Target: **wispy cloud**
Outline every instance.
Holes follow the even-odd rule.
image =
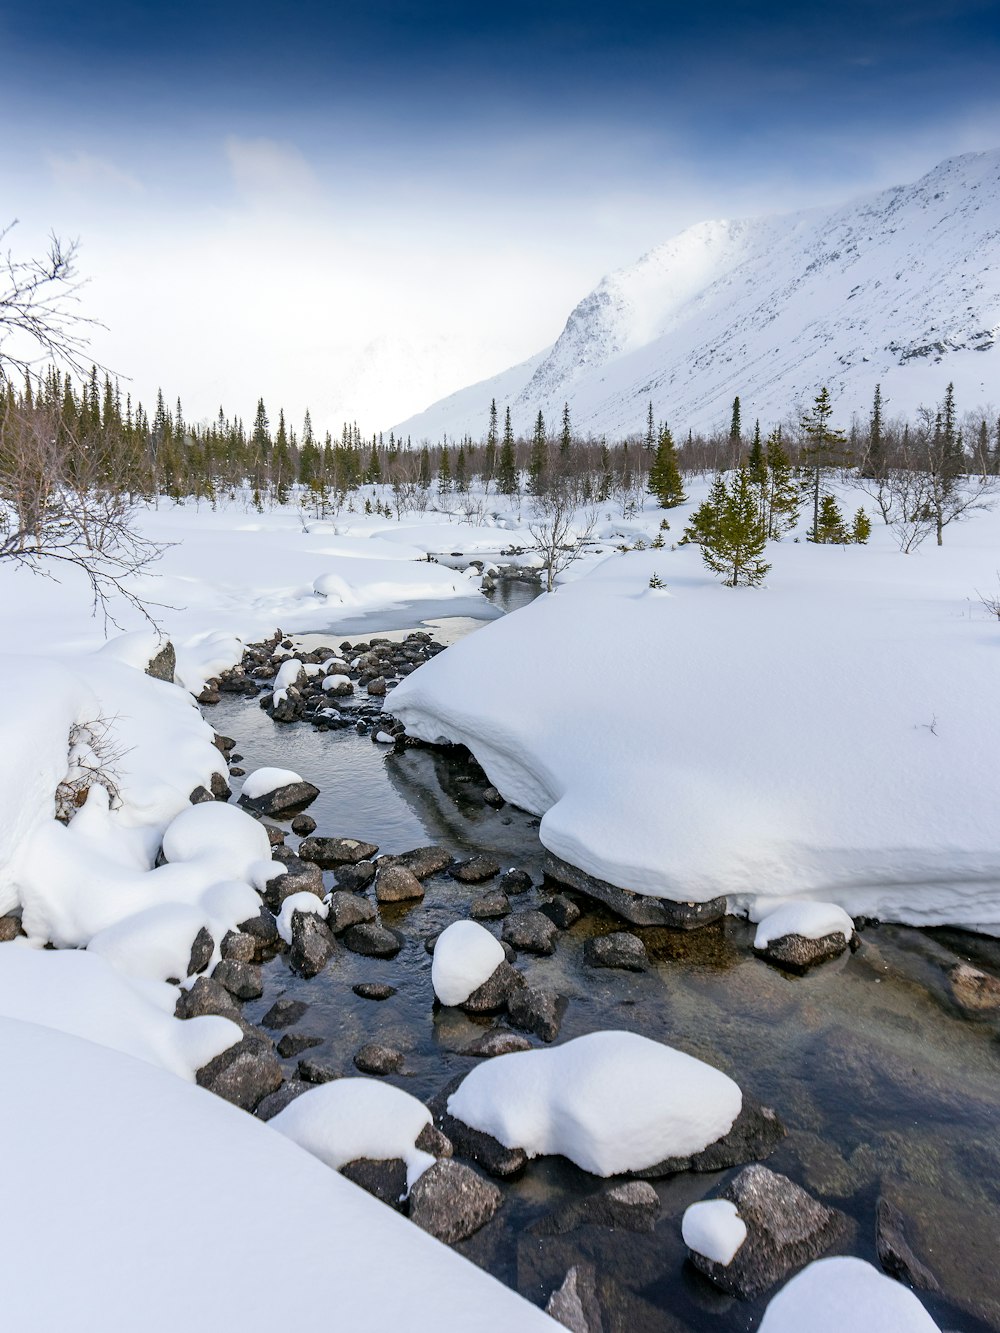
[[[49,154],[46,160],[53,182],[58,186],[84,194],[105,193],[109,190],[140,194],[144,189],[142,182],[135,176],[119,167],[109,159],[80,150],[70,155]]]

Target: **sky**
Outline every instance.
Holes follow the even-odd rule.
[[[697,221],[837,203],[877,188],[914,179],[947,155],[1000,146],[1000,0],[846,0],[834,5],[723,0],[710,6],[647,0],[510,0],[502,6],[447,0],[271,0],[72,3],[68,0],[0,1],[0,221],[19,219],[7,242],[18,258],[39,252],[49,231],[79,240],[84,309],[107,327],[94,333],[93,351],[137,398],[181,397],[188,420],[226,413],[251,418],[258,397],[297,427],[307,406],[322,430],[356,419],[364,434],[388,427],[445,394],[526,358],[555,340],[572,308],[602,277]]]

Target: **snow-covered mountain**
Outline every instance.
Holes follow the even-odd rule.
[[[643,430],[649,400],[657,416],[681,430],[727,426],[733,397],[740,395],[744,422],[775,423],[808,404],[821,386],[829,386],[842,422],[869,409],[875,384],[881,382],[890,415],[938,402],[951,379],[960,409],[1000,402],[1000,149],[948,159],[914,184],[898,186],[841,207],[745,220],[704,222],[688,229],[626,268],[608,276],[574,308],[556,344],[518,366],[443,399],[395,428],[416,438],[484,434],[490,400],[511,408],[515,430],[528,433],[540,408],[553,430],[567,400],[576,432],[615,436]]]

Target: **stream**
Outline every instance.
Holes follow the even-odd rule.
[[[752,954],[753,927],[733,917],[693,932],[627,927],[642,937],[652,962],[644,974],[591,968],[582,959],[586,939],[623,927],[607,911],[568,891],[584,912],[548,958],[519,954],[517,964],[531,983],[552,987],[568,998],[559,1041],[601,1028],[625,1028],[673,1045],[722,1069],[779,1114],[789,1133],[766,1163],[851,1218],[854,1233],[842,1249],[875,1263],[875,1211],[880,1194],[892,1199],[906,1219],[908,1239],[948,1294],[918,1293],[942,1330],[966,1333],[1000,1329],[1000,1048],[997,1017],[970,1018],[953,999],[945,969],[960,958],[998,969],[1000,941],[945,930],[929,931],[889,925],[863,927],[861,948],[800,977],[775,969]],[[393,751],[352,730],[320,732],[305,724],[277,725],[255,702],[229,695],[205,713],[215,730],[234,737],[246,772],[265,765],[294,769],[322,792],[308,810],[321,835],[361,838],[392,854],[433,842],[459,857],[482,851],[529,872],[535,887],[510,901],[514,911],[537,907],[556,890],[543,884],[537,818],[508,805],[496,810],[483,802],[485,780],[476,766],[449,752],[420,747]],[[654,1183],[662,1204],[655,1230],[645,1235],[588,1223],[556,1235],[535,1235],[534,1224],[606,1184],[560,1159],[541,1159],[503,1186],[504,1204],[489,1225],[455,1248],[541,1306],[575,1262],[589,1260],[614,1283],[613,1333],[750,1330],[757,1327],[770,1294],[748,1303],[723,1295],[686,1262],[679,1221],[687,1204],[714,1194],[732,1173],[682,1174]],[[398,957],[385,962],[340,949],[326,969],[310,981],[296,976],[282,953],[264,965],[264,996],[244,1006],[255,1025],[279,996],[303,999],[310,1007],[292,1031],[320,1039],[311,1051],[353,1075],[352,1054],[366,1042],[382,1042],[405,1052],[403,1070],[389,1079],[425,1102],[476,1062],[461,1050],[504,1019],[474,1017],[435,1005],[425,940],[459,918],[492,883],[473,887],[436,875],[421,902],[381,907],[381,918],[407,939]],[[328,633],[295,640],[306,648],[427,628],[443,644],[532,599],[538,586],[501,579],[492,606],[480,599],[454,614],[422,606],[339,625]],[[360,981],[388,982],[397,992],[381,1003],[357,997],[350,988]],[[277,819],[291,848],[299,843]],[[291,1078],[300,1057],[284,1062]]]

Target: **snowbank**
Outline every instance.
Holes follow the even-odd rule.
[[[505,1055],[486,1061],[468,1074],[448,1102],[448,1113],[472,1127],[490,1134],[506,1146],[523,1148],[529,1157],[558,1153],[600,1177],[645,1169],[672,1157],[692,1156],[728,1133],[742,1108],[742,1094],[736,1083],[723,1073],[682,1052],[628,1031],[602,1031],[579,1037],[560,1046]]]
[[[84,1333],[171,1333],[184,1327],[270,1333],[288,1323],[291,1275],[330,1273],[331,1255],[336,1256],[336,1276],[329,1286],[335,1326],[353,1333],[469,1333],[529,1333],[556,1328],[540,1311],[264,1125],[221,1100],[125,1056],[38,1026],[2,1019],[0,1025],[5,1067],[4,1097],[0,1100],[0,1139],[16,1146],[4,1166],[4,1213],[17,1223],[5,1228],[5,1262],[16,1277],[5,1285],[3,1322],[20,1333],[48,1333],[61,1327]],[[275,1229],[251,1220],[286,1217],[290,1198],[295,1201],[295,1236],[287,1281],[275,1274]],[[224,1214],[212,1221],[200,1206],[214,1182],[224,1182]],[[392,1280],[379,1279],[376,1268],[389,1255]]]
[[[350,1077],[317,1086],[302,1094],[271,1119],[270,1125],[335,1170],[359,1159],[384,1160],[398,1158],[406,1162],[408,1190],[435,1160],[433,1156],[416,1148],[414,1143],[424,1128],[432,1123],[431,1113],[420,1101],[398,1088],[374,1079]]]
[[[0,1015],[52,1028],[113,1049],[159,1067],[187,1081],[193,1081],[196,1071],[242,1038],[240,1027],[227,1018],[207,1016],[181,1021],[172,1015],[178,991],[166,984],[129,982],[105,959],[90,951],[36,950],[26,945],[8,943],[0,947]],[[5,1096],[14,1084],[8,1073],[5,1079]]]
[[[815,1261],[787,1283],[770,1302],[758,1333],[842,1333],[848,1328],[853,1333],[939,1333],[938,1327],[914,1293],[862,1260],[852,1257],[834,1257]]]
[[[477,989],[487,981],[506,956],[501,944],[490,932],[476,922],[469,920],[460,920],[452,923],[441,932],[435,944],[431,972],[433,989],[439,1001],[446,1006],[460,1005]]]
[[[725,894],[736,911],[761,894],[834,902],[849,913],[924,925],[949,923],[1000,932],[1000,773],[995,760],[995,738],[1000,732],[1000,624],[977,605],[975,589],[994,585],[1000,521],[989,512],[948,530],[947,545],[902,556],[888,530],[877,526],[871,547],[831,547],[785,541],[767,548],[773,567],[765,589],[726,589],[705,571],[696,547],[617,554],[535,602],[471,635],[408,677],[393,691],[391,709],[418,738],[466,743],[506,799],[542,816],[539,838],[557,856],[624,889],[689,902]],[[670,596],[652,599],[644,595],[654,571],[667,582]],[[545,663],[525,682],[524,662]]]

